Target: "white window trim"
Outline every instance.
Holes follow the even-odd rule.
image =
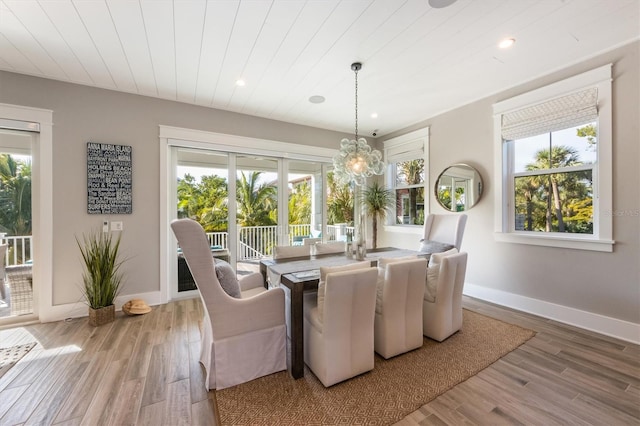
[[[430,186],[429,173],[429,126],[388,140],[383,142],[384,158],[388,165],[392,162],[415,159],[415,156],[403,156],[402,154],[389,156],[389,151],[401,151],[402,145],[406,145],[410,147],[416,146],[417,142],[421,142],[423,152],[425,181],[424,182],[424,205],[425,217],[430,211],[430,201],[429,190]],[[388,216],[387,221],[383,227],[385,231],[399,231],[403,229],[408,229],[411,234],[416,229],[422,229],[424,225],[402,224],[395,224],[395,213],[393,218]],[[393,182],[396,176],[391,176],[390,173],[386,173],[386,188],[395,189]],[[408,187],[416,187],[412,185]]]
[[[611,73],[612,63],[498,103],[493,105],[494,121],[494,178],[496,185],[494,204],[496,213],[494,222],[495,240],[503,242],[597,251],[612,252],[614,243],[612,233],[612,103],[612,80]],[[546,233],[532,233],[524,231],[515,231],[509,201],[513,192],[512,183],[508,178],[507,168],[511,163],[508,158],[501,134],[501,118],[502,114],[547,100],[574,92],[589,87],[598,87],[598,159],[593,171],[596,181],[594,185],[594,207],[594,233],[589,235]]]

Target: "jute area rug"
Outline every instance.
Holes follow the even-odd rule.
[[[425,338],[423,348],[386,360],[376,355],[374,370],[326,389],[306,366],[304,379],[293,380],[287,372],[281,372],[216,392],[222,425],[276,425],[345,424],[388,425],[396,422],[454,386],[476,374],[532,337],[535,332],[466,310],[463,310],[463,329],[441,343]]]
[[[35,346],[37,344],[34,342],[30,343],[4,348],[0,348],[0,378]]]

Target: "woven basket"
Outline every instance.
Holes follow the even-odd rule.
[[[105,307],[97,309],[88,308],[89,314],[89,325],[95,326],[99,326],[111,322],[115,320],[115,305],[110,305]]]

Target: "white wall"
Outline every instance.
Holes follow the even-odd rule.
[[[636,42],[523,85],[427,120],[385,137],[387,139],[430,125],[430,163],[429,174],[432,185],[440,172],[449,165],[460,162],[472,165],[481,173],[485,184],[485,191],[479,204],[470,210],[462,248],[469,253],[467,284],[475,293],[515,300],[514,304],[534,306],[529,309],[549,316],[547,310],[565,309],[565,314],[594,314],[623,321],[612,321],[613,327],[626,326],[629,333],[635,333],[635,340],[640,340],[637,326],[640,322],[640,135],[638,124],[640,117],[640,43]],[[613,218],[615,244],[613,253],[606,253],[543,247],[496,242],[493,235],[494,212],[494,164],[492,104],[608,63],[613,63],[613,158],[613,210],[620,213]],[[418,242],[402,234],[382,231],[379,244],[416,248]],[[435,201],[432,189],[430,191],[432,213],[446,213]]]
[[[75,237],[100,226],[104,217],[87,214],[86,173],[86,143],[90,141],[133,146],[133,215],[112,215],[109,220],[123,221],[122,251],[130,259],[125,265],[126,282],[122,296],[159,292],[160,267],[159,263],[160,229],[159,217],[160,159],[159,124],[330,148],[336,148],[345,134],[179,103],[4,72],[0,72],[0,103],[19,105],[53,110],[53,212],[53,272],[52,276],[53,305],[68,305],[70,316],[82,311],[80,287],[82,267]],[[68,316],[63,308],[59,315]]]

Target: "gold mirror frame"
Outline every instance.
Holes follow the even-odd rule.
[[[481,198],[483,190],[483,182],[480,173],[473,167],[467,164],[459,163],[447,167],[438,177],[434,189],[435,198],[438,202],[445,210],[453,212],[460,212],[469,210],[478,203]],[[451,199],[451,195],[454,187],[456,195],[454,199],[456,200],[455,206],[452,206]]]

